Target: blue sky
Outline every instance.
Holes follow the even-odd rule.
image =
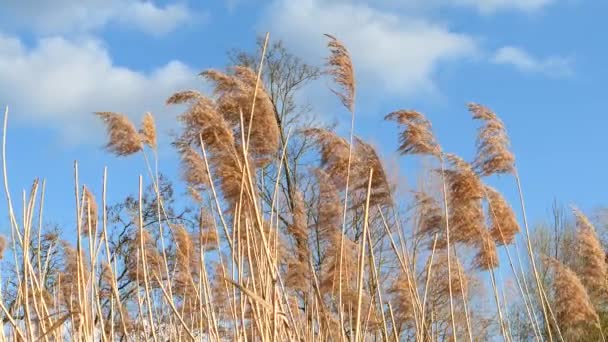
[[[164,100],[174,91],[190,88],[205,88],[195,74],[209,67],[221,68],[226,64],[225,53],[230,48],[253,49],[256,36],[269,30],[272,38],[284,40],[288,48],[312,64],[321,64],[326,54],[324,32],[335,34],[349,47],[353,56],[359,85],[357,134],[381,146],[383,155],[390,156],[397,144],[393,125],[381,122],[384,114],[399,108],[416,108],[428,116],[444,149],[471,158],[474,152],[475,125],[464,107],[470,100],[491,106],[502,118],[509,129],[532,221],[547,218],[553,197],[566,204],[576,203],[586,212],[604,205],[608,186],[604,176],[607,117],[604,113],[608,100],[605,93],[608,69],[604,67],[608,52],[599,39],[608,26],[603,14],[608,10],[608,3],[586,0],[379,0],[375,2],[350,0],[279,0],[173,1],[61,0],[48,4],[30,0],[4,0],[0,12],[0,106],[10,106],[8,145],[9,178],[14,199],[36,177],[47,178],[46,217],[66,226],[73,223],[73,191],[73,160],[80,161],[81,180],[99,192],[104,165],[109,167],[109,202],[116,201],[137,190],[137,175],[146,172],[139,157],[118,159],[103,152],[103,127],[90,113],[103,110],[123,112],[138,122],[146,110],[155,113],[161,133],[174,128],[175,109],[164,107]],[[349,121],[322,81],[304,93],[303,99],[316,104],[315,111],[329,120]],[[178,174],[176,160],[169,146],[161,149],[161,170],[170,175]],[[515,200],[512,179],[491,180]],[[5,204],[1,206],[0,215],[6,216]],[[7,220],[0,231],[8,232]]]

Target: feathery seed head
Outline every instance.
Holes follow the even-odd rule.
[[[401,110],[390,113],[385,116],[385,120],[389,120],[394,121],[403,126],[400,136],[400,145],[398,150],[402,155],[411,154],[426,154],[438,157],[441,155],[441,149],[432,132],[432,128],[430,122],[419,112],[411,110]]]
[[[479,104],[471,103],[469,109],[473,116],[473,119],[481,120],[484,124],[479,128],[477,140],[477,152],[474,164],[476,169],[482,176],[486,176],[494,174],[511,173],[515,171],[515,158],[513,154],[509,149],[510,142],[506,132],[505,126],[495,113],[488,108]]]
[[[353,65],[350,54],[345,46],[335,37],[328,34],[324,34],[329,38],[328,47],[330,51],[330,56],[328,59],[328,74],[332,76],[334,81],[341,89],[339,90],[332,90],[340,99],[342,103],[349,111],[354,112],[354,108],[356,92],[356,84]]]
[[[135,127],[129,119],[125,115],[111,112],[96,112],[95,114],[101,118],[106,125],[106,128],[109,140],[106,146],[107,150],[119,156],[126,156],[141,151],[143,147],[142,141]]]
[[[151,113],[147,112],[144,116],[142,123],[142,126],[140,130],[141,139],[143,143],[149,146],[150,148],[155,149],[157,148],[157,139],[156,128],[154,118]]]

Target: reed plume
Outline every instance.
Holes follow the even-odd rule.
[[[495,174],[508,173],[513,173],[515,169],[515,158],[513,154],[509,149],[510,142],[504,124],[492,110],[480,104],[470,103],[469,109],[475,119],[483,121],[483,125],[479,130],[477,138],[477,153],[474,164],[479,173],[484,176]]]
[[[443,250],[435,255],[432,262],[428,293],[430,300],[434,302],[442,303],[443,306],[447,306],[450,293],[449,294],[448,260],[447,253]],[[451,283],[454,299],[461,298],[463,293],[465,298],[468,296],[470,280],[462,264],[455,258],[450,258]],[[425,276],[425,283],[427,280]]]
[[[292,222],[287,228],[295,242],[295,258],[289,263],[286,281],[286,285],[291,288],[303,291],[307,291],[310,285],[309,282],[310,267],[309,269],[310,251],[308,241],[308,227],[306,210],[304,200],[300,192],[296,190],[294,197],[292,215]]]
[[[188,103],[192,104],[197,102],[203,99],[202,94],[195,90],[187,90],[183,91],[177,92],[172,95],[166,100],[166,104],[174,105],[177,104],[184,104]]]
[[[414,193],[415,202],[418,220],[417,227],[417,234],[420,236],[432,237],[436,234],[441,234],[444,232],[445,220],[443,213],[443,209],[435,198],[424,192],[420,191]]]
[[[376,207],[377,205],[388,206],[392,204],[392,188],[390,184],[383,164],[375,148],[358,137],[355,137],[354,152],[356,156],[354,165],[352,165],[352,176],[353,192],[359,193],[359,201],[354,201],[353,206],[363,205],[368,195],[367,190],[369,178],[369,170],[373,169],[373,176],[369,196],[370,196],[369,203],[370,207]]]
[[[0,235],[0,260],[2,260],[4,256],[4,253],[6,249],[7,244],[7,240],[5,236],[4,235]]]
[[[178,147],[186,143],[199,147],[201,138],[205,144],[207,149],[214,153],[224,153],[234,150],[235,141],[233,133],[228,123],[218,111],[216,103],[211,99],[198,94],[193,100],[189,108],[182,114],[178,116],[178,120],[183,124],[183,131],[178,141]],[[181,93],[176,93],[166,101],[170,104],[179,103],[175,101],[175,97],[181,98]]]
[[[138,152],[142,150],[143,146],[141,138],[132,122],[123,114],[110,112],[96,112],[95,114],[103,120],[106,125],[106,129],[109,140],[105,148],[110,152],[119,156],[127,156]]]
[[[452,236],[452,241],[474,244],[478,242],[481,232],[485,230],[483,207],[481,201],[484,195],[483,190],[483,185],[478,177],[473,170],[472,166],[457,156],[449,153],[446,157],[451,164],[452,168],[445,171],[447,186],[448,186],[449,218],[451,226]]]
[[[500,193],[488,185],[485,186],[486,198],[488,202],[487,214],[490,224],[490,232],[495,242],[499,245],[507,245],[512,243],[519,232],[520,228],[513,210],[509,204]]]
[[[199,217],[199,231],[200,235],[199,240],[200,247],[205,251],[215,249],[217,248],[219,243],[220,237],[219,237],[216,229],[214,220],[212,216],[208,211],[201,207]]]
[[[145,278],[143,271],[144,264],[142,256],[142,251],[145,255],[145,263],[147,266],[147,270],[149,277],[148,281],[152,284],[159,284],[154,278],[161,278],[161,273],[163,262],[163,258],[159,252],[157,247],[155,241],[147,230],[141,230],[142,232],[138,229],[135,234],[134,238],[129,241],[128,250],[129,250],[126,261],[127,275],[130,280],[133,281],[140,282],[137,284],[144,285]],[[140,245],[143,244],[143,251],[141,250]]]
[[[349,303],[356,306],[357,300],[357,270],[359,249],[359,245],[343,234],[338,230],[331,233],[330,234],[325,254],[324,262],[322,266],[322,274],[320,284],[321,291],[332,296],[337,296],[338,292],[340,275],[342,280],[342,291],[343,303]],[[342,262],[340,262],[340,247],[342,242],[344,245],[342,257]],[[340,264],[342,269],[340,272]]]
[[[419,112],[412,110],[399,110],[385,115],[385,120],[395,121],[403,127],[400,136],[400,143],[398,150],[402,155],[411,154],[426,154],[435,156],[439,158],[441,155],[441,149],[432,132],[431,123]]]
[[[576,208],[572,208],[573,212],[576,218],[577,236],[579,245],[577,250],[582,259],[581,267],[577,269],[582,281],[589,293],[593,297],[605,295],[607,290],[608,268],[606,262],[606,254],[597,236],[595,228],[584,214]]]
[[[195,146],[199,148],[201,140],[211,155],[208,161],[212,169],[214,178],[219,180],[221,189],[225,199],[231,203],[230,210],[234,210],[234,205],[238,202],[241,193],[243,169],[239,153],[236,149],[236,144],[233,131],[229,123],[221,113],[215,101],[189,90],[185,96],[183,92],[174,94],[167,103],[181,103],[183,99],[188,99],[190,106],[186,111],[178,117],[183,126],[183,132],[176,140],[174,144],[181,153],[186,178],[193,182],[190,185],[199,191],[202,185],[208,185],[208,177],[205,172],[206,166],[203,159],[197,154],[192,154],[192,150]]]
[[[154,118],[151,113],[147,112],[144,116],[142,123],[141,130],[140,128],[141,141],[148,146],[153,149],[157,149],[157,138],[156,127],[155,123]]]
[[[392,282],[388,288],[387,292],[391,297],[393,305],[393,310],[396,324],[401,330],[405,324],[413,328],[416,313],[415,308],[416,304],[415,299],[415,291],[418,291],[416,286],[411,279],[411,277],[407,276],[405,272],[400,272],[396,278]]]
[[[179,225],[172,225],[171,227],[175,241],[176,250],[175,253],[175,272],[172,281],[172,283],[175,288],[175,292],[184,296],[189,295],[195,295],[195,282],[193,275],[198,269],[198,264],[199,260],[196,253],[193,238],[186,230],[183,226],[178,224]]]
[[[96,233],[98,224],[98,207],[93,194],[88,187],[84,186],[84,195],[83,208],[84,212],[83,219],[83,227],[82,234],[87,235],[90,233],[94,235]]]
[[[178,148],[180,153],[181,159],[182,177],[189,187],[196,191],[200,191],[209,185],[209,179],[205,162],[202,156],[194,149],[189,145],[184,144]]]
[[[328,130],[319,128],[311,128],[303,131],[304,135],[309,136],[315,139],[316,143],[319,148],[321,156],[321,166],[334,183],[337,188],[345,188],[349,162],[349,143],[343,138]],[[355,167],[359,165],[357,156],[353,154],[351,157],[351,170],[352,174],[357,174]]]
[[[321,240],[327,241],[333,232],[337,231],[340,229],[343,210],[338,190],[331,180],[329,175],[320,169],[316,169],[315,174],[319,189],[319,195],[317,209],[317,220],[318,230]]]
[[[201,75],[215,84],[214,93],[216,97],[218,110],[231,125],[239,137],[239,132],[244,132],[245,137],[249,140],[249,153],[257,165],[264,166],[269,162],[277,151],[279,146],[279,130],[272,101],[263,86],[258,83],[256,92],[257,74],[252,70],[243,66],[234,66],[230,75],[216,70],[206,70]],[[241,114],[243,122],[241,127]]]
[[[543,261],[554,270],[555,308],[558,323],[563,330],[573,329],[580,325],[585,323],[598,321],[598,316],[591,302],[587,292],[578,277],[572,270],[555,259],[548,257],[544,257]]]
[[[490,233],[487,230],[483,229],[479,231],[480,236],[476,242],[478,250],[473,262],[476,267],[482,270],[489,270],[498,267],[499,263],[498,255],[497,251],[496,244]]]
[[[335,83],[339,86],[340,90],[332,90],[340,99],[342,103],[351,113],[354,112],[354,106],[356,94],[356,84],[353,64],[348,50],[337,38],[328,34],[324,34],[329,38],[328,47],[330,50],[330,56],[327,62],[328,68],[327,72],[333,79]]]

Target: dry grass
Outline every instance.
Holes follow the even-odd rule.
[[[427,178],[438,182],[440,189],[414,189],[411,211],[399,209],[401,198],[391,185],[380,154],[372,145],[353,135],[347,139],[328,129],[307,127],[296,134],[311,141],[318,152],[310,157],[320,164],[300,174],[294,189],[286,187],[280,176],[296,170],[284,170],[289,141],[281,142],[284,132],[259,71],[238,65],[226,71],[208,70],[200,74],[214,86],[209,96],[189,89],[170,96],[166,104],[183,106],[177,121],[182,125],[173,143],[181,159],[181,176],[192,197],[180,199],[195,208],[193,221],[189,223],[175,211],[171,190],[162,190],[162,180],[146,154],[152,149],[157,166],[158,137],[153,116],[146,112],[139,130],[124,114],[97,112],[108,132],[107,150],[118,157],[142,153],[153,192],[146,196],[141,175],[138,196],[125,201],[127,217],[109,218],[105,176],[99,204],[90,188],[80,184],[75,166],[76,244],[60,240],[59,236],[44,233],[42,214],[44,191],[36,180],[28,196],[23,195],[23,218],[17,219],[10,196],[6,162],[3,166],[11,230],[10,258],[13,292],[2,291],[1,309],[4,321],[2,340],[235,340],[293,341],[312,340],[416,340],[423,341],[488,339],[500,334],[507,341],[517,339],[510,331],[507,297],[498,293],[507,287],[494,272],[500,263],[500,247],[505,249],[536,339],[549,338],[562,327],[567,334],[587,324],[595,324],[600,319],[589,296],[605,296],[607,268],[604,250],[589,220],[576,209],[579,250],[583,262],[577,274],[554,259],[545,259],[554,272],[553,293],[545,291],[537,271],[524,212],[528,250],[541,306],[533,306],[530,291],[512,261],[509,246],[516,246],[520,225],[511,206],[499,191],[484,183],[486,175],[513,174],[519,181],[504,124],[492,110],[474,103],[469,106],[474,118],[483,122],[477,138],[477,153],[472,164],[457,155],[444,153],[433,133],[431,123],[416,110],[399,110],[384,117],[399,124],[399,154],[432,156]],[[350,53],[340,41],[329,35],[328,73],[340,89],[333,92],[354,117],[356,85]],[[7,240],[0,235],[0,256],[8,250]],[[120,235],[108,228],[121,223],[127,227]],[[4,125],[3,159],[5,163],[7,110]],[[494,297],[496,310],[481,309]],[[493,287],[490,296],[483,290],[485,281]],[[555,320],[550,323],[548,312],[556,311]]]

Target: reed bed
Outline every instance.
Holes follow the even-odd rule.
[[[423,158],[430,163],[426,178],[437,186],[422,186],[411,193],[409,210],[400,210],[398,203],[404,199],[397,194],[389,172],[375,147],[355,135],[356,78],[348,48],[334,36],[328,35],[327,73],[337,86],[330,89],[352,117],[349,138],[323,127],[309,127],[285,134],[263,77],[267,35],[257,69],[242,65],[200,73],[214,87],[210,95],[187,89],[169,96],[166,104],[181,107],[180,130],[173,137],[173,146],[180,156],[181,175],[190,195],[180,199],[195,208],[189,224],[174,211],[173,194],[159,172],[157,131],[153,114],[146,113],[139,128],[121,113],[96,112],[107,128],[107,152],[120,157],[143,156],[145,173],[140,176],[137,195],[129,198],[121,208],[127,216],[117,216],[106,201],[106,170],[100,194],[80,182],[77,162],[74,166],[75,229],[62,235],[47,229],[43,223],[45,182],[35,181],[18,205],[10,195],[6,159],[8,107],[4,115],[3,172],[10,224],[10,239],[0,236],[0,251],[8,268],[0,303],[3,320],[2,340],[54,341],[71,340],[186,341],[190,340],[289,341],[361,340],[476,341],[499,337],[506,341],[518,340],[509,310],[516,303],[522,304],[531,333],[525,340],[578,340],[582,330],[595,329],[603,337],[597,303],[606,297],[606,254],[591,222],[575,209],[581,266],[578,273],[552,257],[540,255],[532,245],[520,180],[504,122],[490,109],[477,103],[468,106],[474,120],[480,122],[476,154],[470,163],[460,156],[444,152],[433,132],[431,122],[420,112],[408,109],[395,110],[384,117],[399,129],[397,151],[404,158]],[[288,168],[290,136],[308,138],[315,148],[307,192],[295,186],[283,187],[284,176],[296,171]],[[512,178],[520,196],[522,222],[500,191],[488,184],[493,174]],[[506,276],[517,283],[515,296],[505,296]],[[547,287],[545,271],[552,274],[554,288]],[[120,222],[126,227],[121,233],[112,228]],[[519,248],[527,249],[522,260]]]

